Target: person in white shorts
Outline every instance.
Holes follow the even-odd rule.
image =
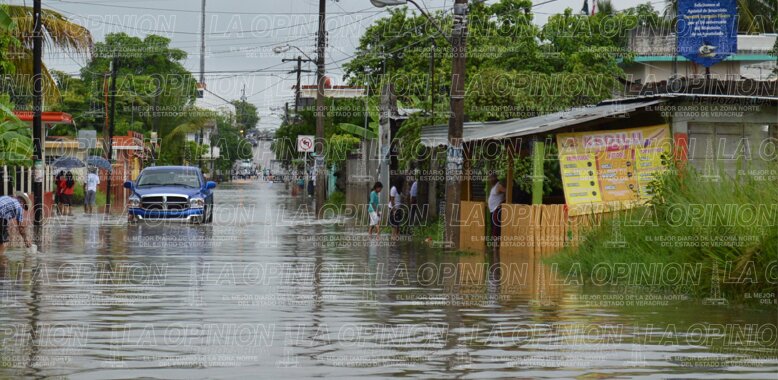
[[[380,210],[378,193],[379,194],[383,187],[382,182],[376,182],[373,187],[369,197],[368,212],[370,220],[369,231],[368,229],[369,237],[373,237],[372,236],[374,229],[376,233],[376,240],[380,239],[380,220],[381,218],[379,210]]]

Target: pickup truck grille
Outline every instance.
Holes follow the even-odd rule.
[[[145,196],[141,198],[141,208],[148,210],[183,210],[188,209],[189,205],[188,197],[184,196],[165,195],[159,196],[156,195],[152,196]]]

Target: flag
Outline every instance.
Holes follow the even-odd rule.
[[[581,11],[584,15],[588,15],[589,13],[588,0],[584,0],[583,6]]]

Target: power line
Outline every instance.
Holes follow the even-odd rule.
[[[200,13],[200,10],[194,10],[167,8],[141,7],[131,6],[125,5],[107,4],[66,0],[59,0],[60,3],[67,4],[77,4],[104,7],[115,8],[134,9],[148,11],[164,11],[180,13]],[[247,12],[241,11],[238,13],[245,15],[314,15],[318,16],[318,12]],[[379,13],[387,11],[385,10],[377,10],[372,6],[356,11],[328,12],[328,15],[332,14],[337,15],[346,15],[362,13]],[[206,13],[215,14],[225,14],[234,15],[239,12],[231,11],[209,11]],[[369,10],[373,10],[373,12],[366,12]]]
[[[150,28],[144,29],[132,26],[116,23],[93,17],[85,16],[58,8],[50,6],[48,7],[59,12],[74,16],[79,16],[103,24],[116,26],[127,29],[150,33],[170,34],[191,35],[200,35],[200,32],[177,31],[153,29]],[[294,28],[306,25],[310,23],[310,21],[306,21],[298,24],[271,28],[242,30],[229,30],[214,32],[208,32],[204,34],[214,36],[221,35],[227,35],[257,33],[265,33]],[[371,13],[360,21],[386,11],[380,10]]]

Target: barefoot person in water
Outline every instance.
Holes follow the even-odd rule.
[[[28,196],[25,193],[17,192],[14,197],[6,196],[0,196],[0,254],[4,253],[6,243],[10,241],[9,234],[9,229],[12,220],[15,220],[18,226],[18,231],[22,238],[26,247],[32,247],[31,239],[26,235],[26,229],[23,224],[24,211],[28,209],[30,201]]]
[[[368,212],[370,221],[369,230],[368,228],[369,237],[373,237],[372,236],[374,229],[376,233],[376,240],[380,240],[380,221],[381,217],[380,212],[379,199],[378,195],[381,191],[383,187],[382,182],[376,182],[373,187],[370,193],[369,197]]]

